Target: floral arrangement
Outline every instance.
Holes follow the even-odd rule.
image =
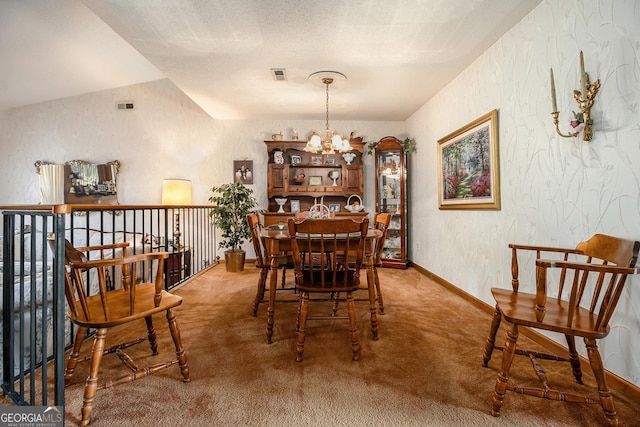
[[[570,120],[570,124],[573,128],[577,128],[579,125],[584,123],[584,117],[583,113],[577,113],[574,111],[572,111],[574,117]]]
[[[408,155],[414,149],[415,145],[415,139],[407,138],[403,141],[402,145],[402,149],[404,153]],[[366,146],[367,149],[365,154],[372,155],[375,149],[378,144],[378,140],[373,142],[369,142]]]
[[[577,113],[572,111],[574,117],[570,120],[570,124],[573,129],[572,136],[576,137],[580,140],[584,140],[584,131],[585,127],[584,118],[584,114],[580,112],[581,113]]]

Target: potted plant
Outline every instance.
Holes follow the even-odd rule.
[[[221,230],[222,239],[219,244],[219,248],[228,248],[225,252],[225,265],[227,271],[244,271],[245,252],[242,248],[242,244],[251,237],[251,231],[246,220],[247,214],[262,212],[256,208],[257,202],[253,195],[253,191],[240,182],[236,182],[210,188],[215,195],[208,200],[216,205],[209,213],[214,220],[215,226]]]

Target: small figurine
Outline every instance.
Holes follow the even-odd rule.
[[[386,186],[385,190],[386,192],[386,198],[390,199],[394,198],[394,192],[393,187],[391,183],[387,183]]]

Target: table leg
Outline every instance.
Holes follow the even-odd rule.
[[[369,299],[371,318],[371,325],[372,339],[377,341],[378,337],[378,322],[377,318],[376,295],[376,290],[375,286],[373,258],[372,256],[369,256],[366,263],[367,281],[369,295]]]
[[[278,278],[277,280],[278,264],[278,253],[271,252],[272,254],[270,257],[270,270],[269,299],[267,311],[267,343],[270,344],[272,343],[272,339],[274,322],[274,316],[276,293]]]

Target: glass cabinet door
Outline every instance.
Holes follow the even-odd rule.
[[[388,230],[382,256],[382,263],[384,267],[406,268],[408,264],[407,255],[406,194],[406,156],[402,149],[402,142],[394,137],[385,137],[376,145],[376,211],[382,213],[390,213],[392,217]]]

